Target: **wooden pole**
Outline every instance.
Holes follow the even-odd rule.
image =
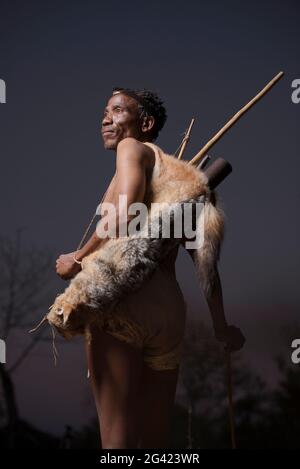
[[[197,164],[205,155],[212,146],[233,126],[246,112],[262,98],[265,94],[269,92],[272,87],[283,77],[284,73],[280,72],[250,101],[239,111],[219,130],[217,134],[215,134],[213,138],[209,140],[203,148],[194,156],[192,160],[190,160],[188,164]]]
[[[180,152],[178,156],[178,159],[182,159],[182,157],[189,139],[190,137],[191,132],[195,119],[196,118],[192,118],[190,125],[185,135],[181,144]]]
[[[227,390],[228,400],[229,422],[230,428],[231,444],[231,448],[236,450],[235,422],[234,419],[233,393],[232,386],[232,376],[231,359],[230,352],[226,350],[225,352],[226,356],[226,370]]]

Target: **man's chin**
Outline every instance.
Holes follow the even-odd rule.
[[[104,144],[104,148],[107,150],[116,150],[117,146],[117,142],[114,140],[107,140],[103,142]]]
[[[104,149],[107,150],[114,150],[116,149],[116,145],[112,143],[105,143],[104,145]]]

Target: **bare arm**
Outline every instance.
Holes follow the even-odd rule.
[[[227,350],[232,351],[236,351],[242,348],[245,342],[245,338],[239,328],[232,325],[228,325],[226,318],[224,309],[223,296],[221,281],[217,266],[215,266],[215,282],[212,291],[210,295],[206,297],[211,316],[216,339],[224,343]],[[193,259],[193,250],[188,250],[188,251]]]
[[[206,297],[209,308],[211,315],[214,329],[216,336],[222,335],[228,326],[225,315],[223,299],[223,295],[221,282],[218,270],[216,267],[216,275],[214,287],[211,296]]]
[[[119,218],[126,220],[126,224],[130,221],[130,217],[127,212],[129,205],[136,202],[142,202],[144,198],[146,186],[146,165],[142,147],[140,143],[130,138],[126,138],[119,143],[117,152],[116,171],[111,195],[103,201],[113,204],[116,209],[116,232],[117,236],[119,227],[118,222]],[[76,258],[80,260],[87,255],[102,246],[110,238],[99,238],[95,231],[88,242],[77,254]],[[125,195],[127,198],[127,205],[119,207],[119,195]],[[100,225],[110,224],[111,221],[110,216],[106,216],[100,221]]]
[[[117,149],[116,170],[111,190],[103,202],[108,202],[114,205],[116,209],[116,220],[113,220],[107,215],[100,222],[100,224],[111,224],[116,221],[116,235],[118,235],[119,227],[118,223],[119,217],[128,223],[131,217],[127,214],[128,206],[135,202],[142,202],[144,198],[146,186],[146,174],[147,162],[144,151],[144,145],[132,138],[125,138],[119,144]],[[57,261],[57,272],[62,278],[67,279],[72,277],[80,270],[80,266],[74,261],[74,253],[70,253],[59,257]],[[79,262],[86,256],[98,249],[106,243],[109,238],[99,238],[96,230],[87,242],[76,254],[76,258]],[[127,206],[122,206],[119,211],[119,195],[125,195],[127,198]]]

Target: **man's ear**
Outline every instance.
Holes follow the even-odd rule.
[[[152,116],[145,116],[143,117],[142,126],[142,132],[148,132],[153,128],[155,121],[154,117]]]

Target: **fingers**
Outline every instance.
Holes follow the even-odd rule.
[[[243,345],[231,344],[226,344],[224,348],[225,351],[231,353],[236,352],[242,349]]]
[[[235,352],[241,350],[244,345],[246,340],[243,334],[240,329],[235,326],[230,325],[232,326],[228,326],[228,333],[226,339],[225,351],[228,352]]]
[[[64,280],[68,280],[72,278],[73,277],[67,274],[62,274],[58,272],[60,271],[57,271],[57,275],[62,279]]]
[[[64,273],[63,275],[62,268],[63,266],[60,260],[58,259],[56,262],[56,273],[62,278],[64,278]]]
[[[226,351],[230,352],[234,352],[238,351],[242,349],[245,343],[245,341],[244,337],[238,340],[232,341],[227,342],[227,343],[224,348],[225,348]]]

